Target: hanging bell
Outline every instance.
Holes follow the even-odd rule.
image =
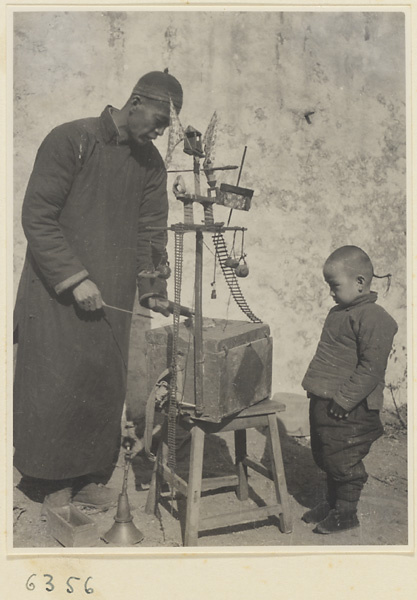
[[[104,541],[120,546],[129,546],[134,545],[143,540],[144,536],[140,530],[134,525],[132,516],[130,510],[127,494],[122,492],[119,496],[117,512],[116,516],[114,518],[115,522],[111,528],[103,537]]]

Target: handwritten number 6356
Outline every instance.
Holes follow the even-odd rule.
[[[53,576],[49,574],[44,574],[43,577],[47,580],[45,584],[45,590],[48,592],[52,592],[55,588],[53,581]],[[72,584],[71,585],[71,580],[80,581],[79,577],[72,576],[67,579],[66,584],[67,585],[66,592],[70,594],[74,592],[74,588]],[[30,576],[26,582],[26,587],[29,591],[33,591],[36,587],[33,579],[37,574],[35,573]],[[84,583],[84,589],[85,593],[90,594],[94,592],[93,588],[89,587],[88,583],[93,577],[88,577]]]

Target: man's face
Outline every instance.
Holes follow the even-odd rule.
[[[137,97],[132,99],[127,121],[127,129],[130,141],[137,145],[142,146],[157,138],[158,136],[162,136],[165,130],[169,125],[169,107],[168,103],[155,101],[142,97]]]
[[[362,288],[361,286],[361,282],[356,275],[349,273],[340,263],[326,263],[323,270],[324,279],[330,288],[330,294],[336,304],[344,305],[348,305],[361,295]]]

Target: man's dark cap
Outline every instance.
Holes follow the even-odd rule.
[[[171,99],[177,111],[180,112],[183,102],[183,92],[182,87],[178,80],[168,73],[168,68],[163,71],[156,71],[150,72],[141,77],[134,88],[132,94],[138,94],[150,99],[170,103],[170,99]]]

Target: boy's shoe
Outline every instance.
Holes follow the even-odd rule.
[[[325,519],[328,515],[331,509],[330,504],[326,501],[324,501],[319,504],[306,512],[302,516],[302,520],[307,523],[318,523]]]
[[[113,488],[109,488],[102,484],[92,482],[85,485],[73,496],[72,503],[75,504],[79,504],[105,510],[114,506],[116,506],[120,492]]]
[[[353,529],[359,526],[359,521],[356,512],[351,512],[341,513],[335,509],[332,509],[326,518],[317,524],[313,531],[314,533],[325,534],[337,533],[338,532]]]

